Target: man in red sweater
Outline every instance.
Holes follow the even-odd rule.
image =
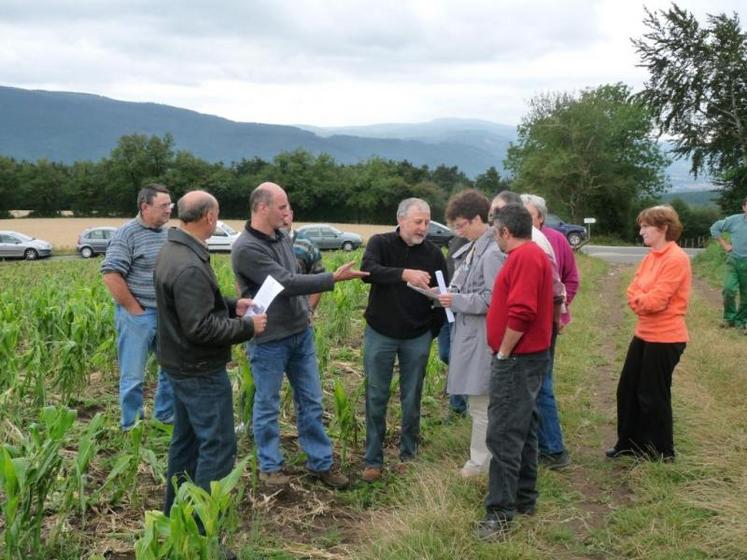
[[[506,533],[515,514],[530,514],[534,513],[537,496],[536,486],[538,455],[537,439],[538,413],[535,401],[548,367],[553,318],[553,285],[551,263],[543,250],[531,241],[532,220],[528,211],[521,205],[509,205],[497,211],[494,217],[495,238],[502,251],[509,255],[494,284],[491,303],[486,317],[488,344],[495,353],[491,367],[490,400],[488,415],[487,446],[491,454],[485,519],[478,523],[477,536],[483,539],[500,538]]]

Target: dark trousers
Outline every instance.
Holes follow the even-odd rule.
[[[549,353],[547,351],[529,355],[520,355],[501,360],[492,359],[486,444],[491,454],[487,495],[485,502],[488,517],[504,520],[512,520],[517,507],[529,507],[535,503],[538,495],[536,488],[538,455],[537,432],[539,418],[536,403],[536,398],[549,365]]]
[[[176,476],[178,484],[190,480],[209,492],[210,482],[225,477],[232,470],[236,456],[236,442],[233,420],[232,391],[226,370],[222,369],[211,374],[186,378],[176,377],[166,372],[174,391],[174,427],[168,455],[167,487],[164,513],[168,516],[175,497],[172,477]]]
[[[673,438],[673,421],[671,399],[672,374],[685,348],[686,343],[659,343],[647,342],[634,336],[630,344],[617,389],[618,439],[615,449],[622,451],[632,451],[657,458],[661,457],[668,458],[675,456]]]
[[[367,325],[364,332],[364,366],[366,377],[365,409],[366,417],[366,444],[365,461],[367,466],[379,467],[383,465],[383,445],[386,433],[386,412],[390,395],[395,357],[399,364],[399,377],[401,412],[400,459],[404,461],[412,460],[417,453],[420,430],[420,414],[423,383],[432,340],[430,331],[412,339],[394,339],[381,334]]]
[[[441,361],[448,366],[450,359],[450,353],[451,335],[453,328],[453,324],[446,321],[439,332],[437,339],[438,350],[438,354]],[[466,395],[453,394],[449,396],[449,406],[452,411],[461,414],[465,414],[467,410],[467,399]]]

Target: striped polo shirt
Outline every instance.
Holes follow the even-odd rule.
[[[138,213],[138,216],[124,225],[116,231],[108,247],[100,269],[102,274],[115,272],[120,274],[126,282],[130,291],[143,308],[156,308],[156,299],[154,281],[154,271],[157,258],[162,246],[167,238],[167,228],[151,228],[147,227]]]

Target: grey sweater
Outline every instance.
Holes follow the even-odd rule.
[[[298,272],[298,265],[291,244],[284,233],[276,229],[274,237],[253,229],[248,222],[244,230],[234,244],[231,251],[232,265],[242,297],[254,297],[267,276],[271,275],[285,288],[273,302],[267,311],[268,320],[266,330],[252,340],[258,344],[278,340],[304,331],[311,323],[306,295],[332,290],[334,286],[333,273],[305,274]]]

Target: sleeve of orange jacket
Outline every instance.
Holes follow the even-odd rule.
[[[642,289],[637,282],[639,278],[638,274],[628,290],[628,296],[631,307],[637,315],[643,315],[661,312],[667,307],[671,299],[688,275],[688,267],[689,263],[679,258],[671,258],[666,261],[647,291]]]

